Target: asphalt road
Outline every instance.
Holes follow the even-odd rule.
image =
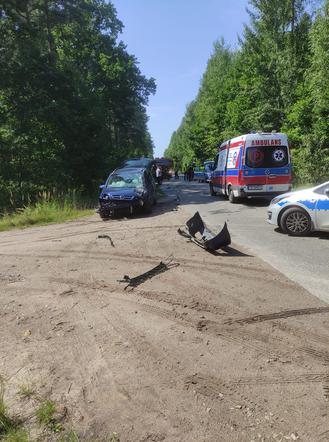
[[[208,226],[218,231],[227,220],[233,243],[239,244],[248,249],[248,253],[259,257],[270,264],[285,275],[305,288],[312,294],[329,303],[329,233],[315,233],[307,237],[292,237],[281,233],[272,225],[266,223],[268,202],[263,200],[248,200],[243,204],[231,204],[224,198],[219,196],[215,197],[210,197],[208,184],[176,182],[172,181],[169,185],[180,196],[180,203],[192,214],[198,211]]]

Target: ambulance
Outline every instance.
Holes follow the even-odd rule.
[[[288,141],[286,134],[273,132],[269,133],[265,132],[259,132],[239,136],[225,142],[220,145],[215,161],[209,185],[211,195],[222,194],[228,196],[230,202],[235,203],[244,198],[253,197],[273,197],[290,191],[292,187],[291,162]]]

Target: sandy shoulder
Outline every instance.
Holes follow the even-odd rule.
[[[22,384],[32,384],[41,396],[50,398],[67,409],[63,425],[75,429],[82,441],[105,440],[113,432],[119,433],[120,441],[270,441],[291,440],[312,441],[329,440],[329,309],[326,305],[258,259],[233,244],[237,252],[232,255],[213,256],[178,235],[177,228],[190,216],[181,208],[176,212],[173,205],[159,204],[152,216],[103,222],[97,216],[73,222],[0,234],[0,374],[6,381],[6,397],[10,406],[23,415],[35,407],[35,399],[22,399],[16,394]],[[147,281],[129,292],[119,281],[124,275],[135,276],[148,270],[170,255],[180,265]],[[44,434],[44,440],[55,440],[53,435]],[[113,243],[108,238],[98,238],[99,235],[109,235]],[[31,418],[29,425],[33,428],[37,425]]]

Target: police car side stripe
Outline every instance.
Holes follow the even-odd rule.
[[[316,201],[310,200],[299,200],[296,202],[302,205],[303,205],[309,210],[313,211],[314,210],[318,210],[320,211],[325,210],[329,210],[329,199],[327,200],[320,200]],[[290,202],[289,200],[284,200],[277,203],[281,207],[289,203],[293,204],[293,201]]]
[[[297,202],[303,205],[309,209],[310,210],[314,210],[316,206],[316,201],[306,200],[301,200],[297,201]]]
[[[317,207],[315,207],[319,210],[329,210],[329,199],[325,200],[319,200],[317,204]]]

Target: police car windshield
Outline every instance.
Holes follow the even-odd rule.
[[[287,146],[253,146],[247,148],[246,152],[245,163],[248,167],[255,168],[268,168],[283,167],[288,164],[288,151]]]
[[[107,188],[131,188],[142,187],[143,185],[143,179],[141,174],[139,173],[134,173],[122,171],[118,172],[120,173],[114,173],[109,177],[107,182],[106,185]]]

